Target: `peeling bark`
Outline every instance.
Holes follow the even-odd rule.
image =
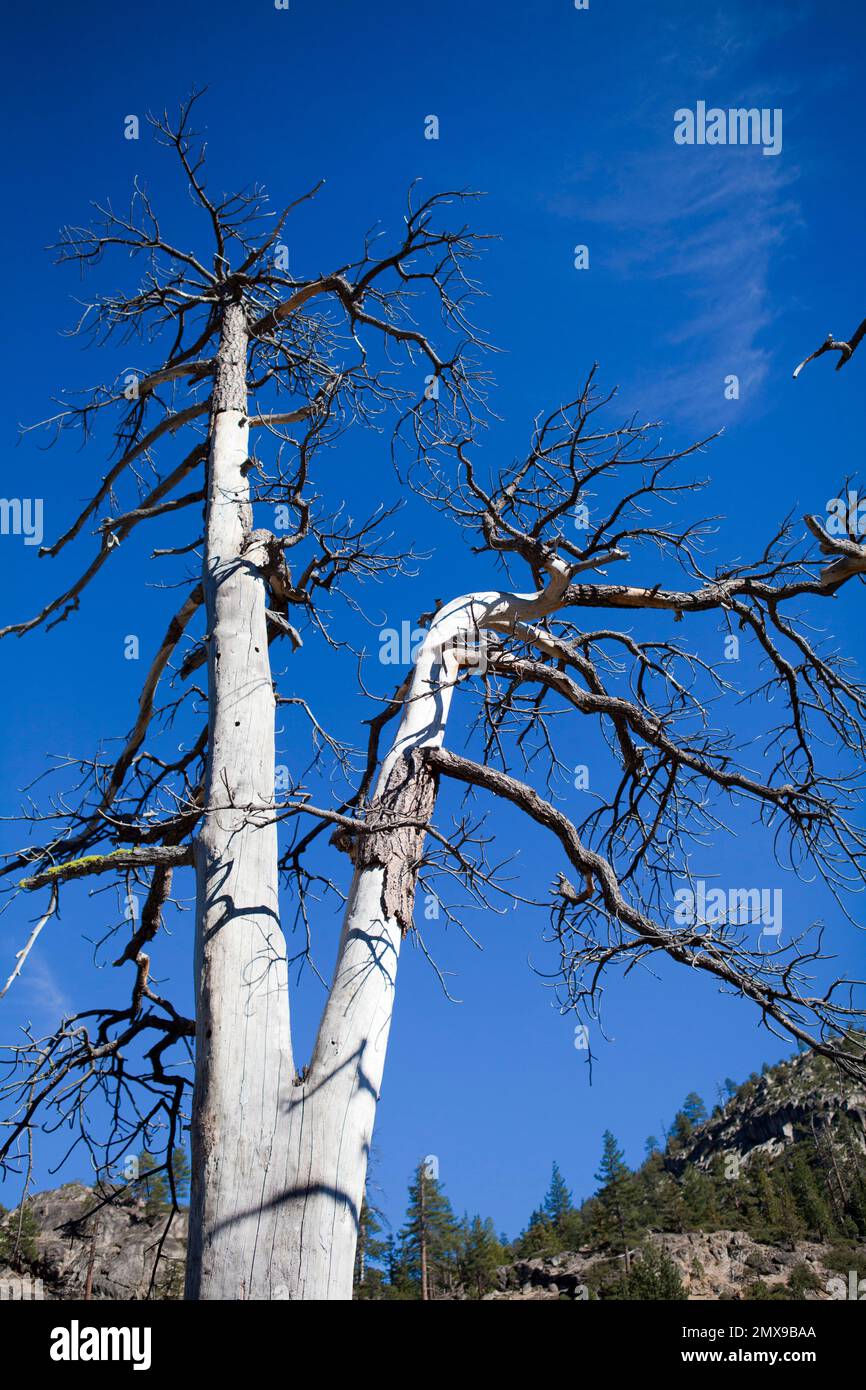
[[[417,872],[422,858],[425,835],[424,828],[429,821],[435,804],[438,780],[416,750],[393,764],[380,797],[371,808],[366,823],[378,827],[374,832],[363,837],[357,858],[360,870],[381,868],[383,874],[382,909],[385,917],[397,919],[404,937],[412,927]],[[398,828],[388,829],[396,820]]]

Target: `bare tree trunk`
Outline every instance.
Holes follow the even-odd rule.
[[[297,1088],[289,1123],[290,1166],[298,1179],[286,1192],[283,1235],[289,1251],[287,1261],[291,1271],[283,1297],[306,1300],[348,1300],[352,1296],[353,1270],[362,1198],[389,1033],[401,929],[398,921],[383,916],[384,871],[356,871],[347,906],[336,973],[309,1068]]]
[[[356,852],[356,867],[346,908],[335,973],[310,1065],[291,1111],[291,1163],[300,1180],[285,1209],[286,1237],[294,1252],[289,1298],[350,1300],[360,1210],[392,1015],[397,966],[402,938],[411,925],[416,873],[425,834],[413,825],[396,830],[387,829],[396,819],[426,825],[435,800],[435,780],[415,754],[428,740],[441,741],[458,666],[453,652],[441,652],[442,638],[452,630],[443,622],[422,645],[394,745],[383,763],[365,821],[376,830],[364,836]]]
[[[92,1301],[93,1281],[94,1270],[97,1248],[97,1244],[100,1232],[99,1222],[97,1221],[92,1232],[91,1243],[85,1281],[84,1296],[84,1301]]]
[[[427,1247],[426,1207],[425,1196],[425,1179],[424,1164],[419,1170],[420,1239],[421,1291],[421,1301],[429,1301]]]
[[[631,1254],[626,1234],[625,1224],[622,1209],[618,1207],[617,1215],[621,1238],[623,1246],[626,1275],[630,1275],[632,1266],[631,1261]]]
[[[423,850],[424,832],[435,803],[436,780],[421,756],[423,748],[441,746],[465,645],[472,646],[482,629],[510,630],[557,607],[568,573],[553,570],[549,588],[536,595],[485,593],[461,597],[441,609],[420,649],[395,740],[382,765],[365,820],[372,832],[363,836],[355,854],[356,868],[346,908],[334,977],[310,1066],[291,1112],[291,1166],[300,1177],[285,1210],[293,1274],[287,1298],[338,1300],[351,1298],[356,1241],[367,1166],[390,1029],[400,946],[412,923],[417,870]]]
[[[244,551],[251,528],[247,465],[246,381],[247,329],[243,305],[230,302],[225,308],[214,381],[210,434],[204,571],[210,706],[206,809],[195,850],[197,880],[196,973],[196,1074],[192,1138],[193,1160],[187,1297],[198,1299],[266,1298],[287,1275],[276,1245],[280,1203],[274,1200],[275,1183],[285,1191],[287,1174],[278,1143],[291,1100],[293,1070],[290,1044],[286,955],[278,914],[277,834],[274,819],[274,697],[268,656],[264,580]]]

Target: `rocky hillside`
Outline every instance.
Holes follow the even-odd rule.
[[[759,1154],[774,1160],[790,1146],[800,1141],[816,1142],[845,1126],[858,1141],[861,1153],[866,1151],[866,1090],[855,1086],[825,1059],[804,1053],[749,1080],[692,1135],[679,1154],[667,1158],[665,1166],[679,1175],[691,1164],[706,1170],[719,1155],[734,1155],[746,1164]]]
[[[786,1299],[829,1300],[837,1289],[842,1263],[838,1247],[810,1242],[793,1242],[789,1250],[756,1241],[743,1232],[719,1231],[708,1233],[659,1234],[648,1237],[648,1245],[668,1255],[682,1283],[684,1297],[690,1300],[734,1300],[782,1297]],[[499,1287],[485,1296],[486,1300],[541,1301],[559,1299],[581,1300],[615,1296],[613,1290],[623,1275],[623,1258],[592,1250],[517,1261],[499,1271]],[[636,1251],[631,1257],[635,1268],[644,1255]]]
[[[0,1282],[22,1274],[42,1281],[42,1295],[47,1299],[136,1300],[148,1297],[155,1267],[156,1276],[151,1297],[179,1297],[182,1290],[187,1228],[186,1212],[177,1212],[166,1231],[166,1216],[147,1214],[145,1199],[125,1195],[96,1211],[100,1201],[93,1189],[79,1183],[70,1183],[35,1196],[27,1203],[27,1234],[13,1268],[0,1257]],[[17,1223],[15,1212],[0,1221],[1,1250],[11,1255]]]

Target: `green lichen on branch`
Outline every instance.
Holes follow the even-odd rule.
[[[125,869],[136,867],[175,866],[191,863],[191,848],[189,844],[178,846],[151,847],[134,849],[118,849],[105,854],[88,855],[49,867],[32,876],[19,881],[18,887],[25,890],[31,890],[57,882],[110,871],[119,866]]]

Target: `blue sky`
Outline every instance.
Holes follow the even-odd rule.
[[[824,357],[793,383],[791,368],[830,331],[847,337],[864,313],[861,72],[866,16],[856,3],[693,4],[598,0],[577,12],[569,0],[417,6],[293,0],[285,13],[265,1],[152,2],[145,11],[96,2],[77,14],[54,2],[10,18],[3,100],[14,211],[5,220],[5,496],[44,496],[46,538],[54,538],[105,467],[98,443],[83,452],[71,438],[49,453],[32,434],[16,447],[17,427],[48,415],[52,393],[105,379],[131,356],[113,348],[101,358],[59,332],[73,323],[78,282],[44,251],[63,222],[85,222],[89,198],[123,200],[136,173],[146,179],[178,241],[196,235],[190,204],[164,153],[122,137],[125,115],[176,106],[193,84],[210,87],[198,122],[207,126],[212,186],[222,188],[262,179],[280,204],[325,177],[325,189],[296,222],[291,263],[311,273],[351,259],[373,221],[398,228],[407,186],[480,188],[488,196],[469,213],[476,227],[497,234],[478,271],[487,295],[476,315],[498,348],[492,404],[499,417],[484,439],[485,460],[507,462],[526,445],[533,416],[565,399],[595,360],[605,384],[619,383],[622,411],[663,420],[670,445],[726,430],[698,467],[712,479],[702,510],[725,517],[717,543],[720,562],[758,552],[789,509],[820,511],[863,456],[863,361],[837,373]],[[448,1003],[420,951],[405,951],[377,1134],[376,1180],[396,1221],[412,1165],[432,1151],[457,1210],[480,1211],[514,1234],[543,1193],[555,1157],[577,1195],[591,1192],[604,1128],[614,1129],[632,1162],[693,1088],[713,1103],[718,1080],[743,1076],[787,1050],[758,1028],[752,1014],[682,969],[611,981],[591,1087],[572,1030],[527,962],[546,968],[541,920],[521,910],[473,923],[483,955],[452,930],[430,942],[460,1004]],[[122,659],[123,636],[135,631],[146,654],[176,605],[155,583],[174,576],[144,564],[154,536],[131,543],[61,628],[0,644],[0,697],[3,701],[2,814],[11,815],[48,754],[82,753],[129,729],[144,665]],[[27,1017],[46,1029],[59,1010],[113,997],[117,976],[92,944],[118,912],[111,891],[70,893],[18,986],[0,1005],[2,1041]],[[418,576],[367,595],[369,646],[380,626],[414,618],[449,581],[455,594],[493,577],[450,527],[412,502],[404,523],[437,552]],[[676,147],[673,111],[697,104],[782,108],[783,150],[774,158],[753,147]],[[5,621],[29,615],[82,565],[89,541],[52,563],[11,537],[0,538]],[[311,641],[285,679],[314,691],[321,717],[355,740],[371,708],[346,694],[352,678]],[[328,488],[356,508],[397,493],[380,440],[345,440],[331,464]],[[708,870],[748,883],[775,885],[766,842],[743,834],[712,851]],[[548,882],[558,864],[553,846],[507,814],[497,828],[504,849],[522,848],[529,884]],[[189,1006],[191,912],[174,917],[158,963],[168,989]],[[857,595],[832,605],[833,636],[862,658]],[[0,975],[18,948],[28,919],[20,903],[0,918]],[[310,1039],[320,995],[308,974],[296,993],[299,1052]],[[798,924],[830,913],[817,885],[787,899]],[[59,1135],[37,1145],[37,1186],[47,1186],[64,1145]],[[846,931],[837,942],[848,970],[862,969],[862,946]],[[337,927],[331,915],[321,924],[323,969]],[[77,1150],[63,1175],[86,1175],[86,1157]],[[724,399],[724,377],[739,375],[740,400]],[[575,245],[589,246],[589,270],[574,270]],[[425,116],[439,116],[440,139],[424,140]],[[94,283],[110,289],[117,269],[106,261]],[[763,711],[750,710],[742,726],[758,735]],[[374,667],[370,684],[384,693],[390,673]],[[577,733],[567,752],[581,762]]]

